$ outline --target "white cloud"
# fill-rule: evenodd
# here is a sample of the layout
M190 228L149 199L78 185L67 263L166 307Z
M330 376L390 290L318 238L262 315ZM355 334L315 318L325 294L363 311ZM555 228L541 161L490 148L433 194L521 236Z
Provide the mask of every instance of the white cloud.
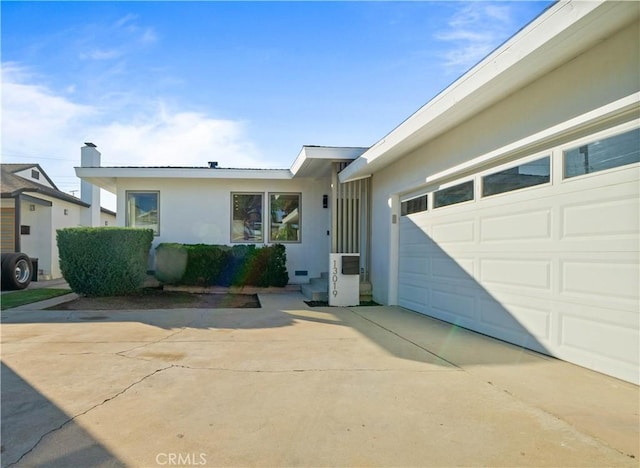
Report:
M440 31L436 34L436 39L450 43L452 47L443 54L445 66L451 70L459 73L467 70L487 55L509 36L513 26L513 22L511 6L507 4L498 4L481 1L477 1L466 4L455 12L448 22L447 29Z
M209 160L218 161L222 167L261 167L260 154L256 146L249 140L244 123L231 120L215 119L200 113L184 111L172 112L167 109L161 104L132 121L114 121L106 125L99 125L85 130L86 140L96 143L103 154L104 164L121 165L162 166L205 166Z
M118 59L150 46L157 42L158 36L153 28L139 25L137 15L128 14L111 24L96 23L86 27L82 35L82 39L78 41L78 57L83 60L93 60L102 61Z
M96 114L96 110L89 106L72 102L66 98L55 94L45 86L26 82L31 76L28 71L15 64L3 64L2 71L2 146L3 154L24 154L45 155L51 153L51 149L57 147L69 138L73 137L74 129L87 119Z
M209 160L218 161L222 167L265 167L259 148L249 139L246 122L211 117L203 113L169 108L160 101L128 103L117 100L112 107L101 107L72 100L68 94L58 93L41 83L41 79L15 63L7 63L2 65L2 162L40 163L61 190L68 191L80 187L73 168L80 163L80 148L87 140L95 143L101 152L103 165L205 166ZM123 109L137 108L136 116L128 115ZM107 98L92 102L110 102Z

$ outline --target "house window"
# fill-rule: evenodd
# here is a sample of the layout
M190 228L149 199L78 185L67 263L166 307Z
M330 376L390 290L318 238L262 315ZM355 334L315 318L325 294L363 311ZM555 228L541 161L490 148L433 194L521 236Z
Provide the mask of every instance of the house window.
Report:
M32 168L31 174L32 178L38 180L39 180L40 174L37 170L33 170Z
M126 226L131 227L153 229L154 235L159 236L159 192L155 191L138 191L136 192L126 192Z
M482 177L482 195L487 196L507 192L550 182L550 157L548 156L537 160L529 162Z
M263 205L263 193L232 193L232 213L231 242L259 243L263 241L263 223L262 219Z
M564 177L568 178L639 162L640 160L640 129L636 129L625 133L589 143L579 147L568 150L564 152Z
M301 218L300 214L301 204L301 194L297 193L270 193L270 235L269 240L272 242L301 242Z
M427 210L428 196L427 194L401 202L401 216L405 216L411 214L421 212Z
M434 208L437 208L464 202L469 201L474 199L474 183L472 179L471 181L466 182L434 192Z

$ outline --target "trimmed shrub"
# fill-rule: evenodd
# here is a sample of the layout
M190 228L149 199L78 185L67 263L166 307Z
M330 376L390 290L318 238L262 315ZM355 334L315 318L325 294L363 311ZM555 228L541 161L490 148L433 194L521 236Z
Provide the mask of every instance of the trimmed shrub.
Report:
M112 227L76 227L57 230L57 241L62 275L74 292L88 296L108 296L128 294L142 287L145 279L149 252L153 238L153 230L147 229Z
M231 255L228 247L223 247L214 245L198 244L192 245L185 245L188 256L186 270L182 278L181 283L187 285L199 285L206 286L218 284L226 267L230 260Z
M185 245L176 243L161 243L156 247L155 266L155 277L161 282L167 284L176 284L180 283L186 272L188 259L188 253Z
M286 267L286 255L285 246L281 244L276 244L271 246L267 246L257 249L253 245L249 246L237 246L238 248L243 247L248 247L243 253L243 261L234 280L233 284L240 286L250 285L262 287L276 286L277 287L285 287L289 280L288 273Z
M284 287L288 282L289 278L286 268L286 258L285 247L280 244L258 248L254 245L234 245L233 247L201 244L190 245L186 244L160 244L156 249L156 279L168 284L198 285L205 286L215 285L228 286L255 286L266 287L271 286ZM171 264L175 260L176 264Z
M286 250L284 245L280 244L276 244L269 247L270 251L268 266L268 280L269 286L282 287L286 286L288 284L289 278L288 272L286 266Z

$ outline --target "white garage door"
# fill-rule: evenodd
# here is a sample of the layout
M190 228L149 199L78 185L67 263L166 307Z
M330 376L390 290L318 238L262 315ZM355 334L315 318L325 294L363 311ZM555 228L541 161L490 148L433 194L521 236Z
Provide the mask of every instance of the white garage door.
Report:
M400 221L399 302L401 306L626 380L639 383L639 215L640 131L627 129L622 133L610 132L500 166L403 200Z

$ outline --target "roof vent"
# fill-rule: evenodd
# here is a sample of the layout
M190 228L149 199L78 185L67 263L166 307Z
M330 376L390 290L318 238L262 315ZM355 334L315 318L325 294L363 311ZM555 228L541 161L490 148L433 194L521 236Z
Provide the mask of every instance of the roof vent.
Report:
M208 162L209 168L218 168L218 162L216 161L210 161Z
M94 147L92 148L98 147L93 143L89 142L85 142L85 145L89 147Z

